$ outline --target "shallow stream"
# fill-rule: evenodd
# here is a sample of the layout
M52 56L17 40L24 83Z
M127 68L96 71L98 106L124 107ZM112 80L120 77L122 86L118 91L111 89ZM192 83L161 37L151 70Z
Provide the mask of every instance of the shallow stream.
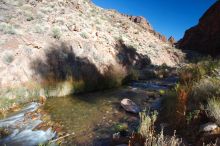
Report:
M11 116L4 119L0 120L0 128L6 128L11 131L9 135L0 139L0 145L7 144L7 146L20 145L28 146L37 145L48 140L55 139L63 135L71 134L65 138L63 145L108 145L111 141L112 135L117 132L116 126L119 124L123 124L128 126L128 131L132 132L137 128L139 121L138 114L126 113L120 105L120 101L124 98L128 98L134 101L142 110L146 108L158 109L160 106L161 97L158 91L167 89L175 83L176 79L171 79L136 82L130 84L130 86L124 87L117 89L93 93L79 95L75 95L63 97L53 97L48 99L44 105L39 105L35 103L32 103L31 108L27 108ZM36 129L43 121L42 117L45 114L50 117L53 123L57 123L60 127L59 130L50 130L55 128L48 127L43 129ZM30 112L36 111L38 108L43 112L37 114L35 118L28 118L26 115Z

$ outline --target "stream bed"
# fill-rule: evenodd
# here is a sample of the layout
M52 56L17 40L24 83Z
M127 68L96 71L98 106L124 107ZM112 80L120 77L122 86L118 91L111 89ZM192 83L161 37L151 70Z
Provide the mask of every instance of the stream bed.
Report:
M60 98L61 97L54 97L48 98L45 104L41 105L37 103L31 103L25 107L20 111L13 114L1 120L0 121L0 128L9 130L9 134L0 139L0 145L15 146L34 146L47 141L55 140L61 136L69 134L62 143L64 145L109 145L112 140L112 135L117 132L116 128L118 124L127 125L129 133L137 129L139 122L139 115L125 112L123 108L120 105L120 101L124 98L128 98L135 102L142 110L150 108L156 110L160 108L161 97L158 91L167 89L174 84L177 80L173 78L168 79L136 82L132 83L128 86L117 89L79 95L73 95ZM49 124L43 128L36 128L44 122L43 118L46 114L51 119L52 123L57 123L60 127L58 130ZM39 110L44 112L34 112Z

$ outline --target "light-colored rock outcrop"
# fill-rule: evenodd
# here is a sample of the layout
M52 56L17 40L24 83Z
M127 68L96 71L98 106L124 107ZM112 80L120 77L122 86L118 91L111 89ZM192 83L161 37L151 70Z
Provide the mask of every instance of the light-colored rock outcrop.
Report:
M51 80L55 80L59 82L63 82L67 80L76 81L80 83L77 87L82 86L83 82L90 80L102 79L113 72L119 72L123 77L127 66L134 66L143 67L150 63L154 65L160 65L165 63L169 66L174 66L178 64L182 55L180 51L172 48L169 43L164 42L147 30L131 21L126 17L115 11L109 10L105 10L96 6L88 0L60 0L56 1L50 0L2 0L0 3L0 38L0 84L1 90L0 97L16 99L17 96L26 97L39 95L38 91L35 92L35 86L41 88L42 84L46 86ZM54 88L53 95L59 94L61 96L74 91L68 86L59 86L59 90ZM9 86L11 91L15 91L14 88L19 89L16 93L8 92ZM34 89L29 93L27 90Z

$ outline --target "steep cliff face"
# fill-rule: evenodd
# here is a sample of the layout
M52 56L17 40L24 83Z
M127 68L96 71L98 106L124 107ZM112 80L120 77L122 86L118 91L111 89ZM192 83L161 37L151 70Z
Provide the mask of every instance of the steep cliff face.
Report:
M207 53L215 56L220 54L220 1L217 1L214 5L209 8L201 18L199 21L199 24L193 27L186 31L184 37L178 43L180 48L185 49L190 49L198 51L203 53Z
M113 10L105 10L96 6L90 0L60 0L56 1L52 0L0 0L0 52L0 87L4 88L9 87L21 87L35 87L36 82L44 85L52 80L64 81L68 80L80 82L80 86L86 81L98 84L97 80L103 79L105 76L109 77L110 72L126 72L127 67L136 67L140 69L149 64L157 65L166 64L173 67L179 63L179 58L182 54L177 50L172 48L170 44L162 41L148 30L130 20L125 16ZM1 92L0 96L10 96L5 89L5 92ZM133 21L139 22L139 17ZM144 23L143 25L151 25ZM71 90L68 92L75 92Z

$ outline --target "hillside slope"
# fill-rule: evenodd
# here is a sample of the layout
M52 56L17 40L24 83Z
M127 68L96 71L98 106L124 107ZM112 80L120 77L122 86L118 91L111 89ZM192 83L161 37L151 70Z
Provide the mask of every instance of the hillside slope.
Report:
M44 84L46 86L54 80L61 82L69 80L78 82L77 87L82 86L88 81L92 84L94 83L98 84L100 79L109 78L110 74L116 78L114 74L119 75L123 78L127 72L127 68L134 67L140 69L150 64L155 65L161 65L165 63L169 66L174 66L179 63L182 53L174 48L168 43L163 41L150 31L142 26L132 21L127 17L113 10L105 10L96 6L88 0L60 0L56 1L50 0L2 0L0 3L0 34L1 38L0 43L0 69L0 86L2 91L0 94L0 98L9 98L13 99L18 97L27 98L34 96L38 96L42 94L46 94L44 89L40 90ZM54 96L62 96L74 92L72 88L68 88L61 86L58 91L56 87L54 93L50 93ZM34 89L29 93L30 89ZM37 91L34 90L37 86ZM59 95L56 94L59 90Z

